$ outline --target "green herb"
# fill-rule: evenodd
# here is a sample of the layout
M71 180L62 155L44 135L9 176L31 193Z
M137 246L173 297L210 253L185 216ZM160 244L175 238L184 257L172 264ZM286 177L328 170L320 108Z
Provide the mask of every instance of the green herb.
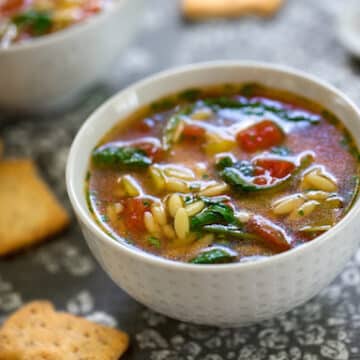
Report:
M173 144L174 140L174 135L177 128L180 124L181 120L181 114L178 113L170 117L164 129L164 133L162 141L163 147L165 151L169 150Z
M204 209L199 213L191 218L190 225L191 231L201 231L205 225L216 224L239 224L238 220L235 218L233 209L227 205L221 204L214 204L209 206Z
M283 178L272 184L268 185L258 185L252 182L254 173L255 167L251 162L247 161L240 161L234 162L230 157L226 157L219 160L216 166L222 179L236 190L240 190L246 192L253 192L265 190L269 190L282 184L289 179L291 175Z
M209 179L210 176L207 174L203 174L202 177L202 179L207 180L205 179Z
M143 205L147 207L151 205L149 201L148 200L144 200L143 203Z
M216 168L219 170L222 170L228 167L229 167L233 166L234 162L230 156L226 156L221 158L220 158L216 164Z
M284 146L277 146L279 147L274 147L271 149L271 153L281 156L288 156L292 153L290 149Z
M222 203L229 201L230 201L230 197L223 195L225 196L219 196L209 197L201 196L198 198L204 202L204 203L208 205L212 205Z
M160 240L155 237L152 236L148 238L148 241L150 245L158 249L161 248L161 244Z
M242 231L238 226L230 225L212 224L214 225L205 225L203 228L204 231L221 235L224 235L228 237L232 237L244 240L258 240L258 238L256 235Z
M192 102L193 101L197 100L201 94L201 90L197 89L187 89L179 94L179 98L183 100Z
M15 15L12 19L13 23L19 27L29 27L34 35L40 36L50 31L51 27L52 27L53 21L49 13L42 11L28 10L28 11Z
M353 156L358 160L360 160L360 154L357 147L354 143L350 135L345 133L340 141L340 145Z
M159 112L169 110L174 107L176 106L176 102L172 99L170 98L166 98L159 101L155 102L150 105L152 110L156 112Z
M178 127L180 124L182 120L182 116L184 116L189 115L192 111L193 107L194 106L191 105L183 107L181 110L178 111L170 117L164 129L162 140L163 147L166 152L170 149L174 142L174 136Z
M210 264L229 263L233 262L236 258L237 254L229 249L229 250L222 248L215 248L201 253L191 260L190 263L195 264Z
M329 123L333 124L337 124L338 122L338 120L336 116L330 112L326 110L323 110L321 113L322 117L328 121Z
M132 147L120 147L113 145L110 146L102 147L94 150L92 157L93 163L98 166L116 167L120 169L125 168L145 168L152 164L152 160L146 155L145 151Z
M104 214L100 216L101 220L102 221L106 223L107 222L109 222L109 219L107 215Z
M195 197L192 196L192 195L188 195L184 197L184 201L185 205L188 205L194 202Z
M243 98L239 99L224 97L217 98L210 98L203 100L204 104L216 111L223 109L240 109L244 114L249 115L265 116L268 113L273 113L284 120L294 122L308 122L312 124L316 124L320 122L321 118L320 116L308 113L308 112L299 110L287 109L274 102L260 102L262 101Z
M255 83L247 83L249 84L245 84L241 89L241 94L244 96L249 97L254 95L256 91L260 89L261 87L261 86Z
M303 211L302 209L298 211L298 213L300 216L304 216L305 215L304 210Z

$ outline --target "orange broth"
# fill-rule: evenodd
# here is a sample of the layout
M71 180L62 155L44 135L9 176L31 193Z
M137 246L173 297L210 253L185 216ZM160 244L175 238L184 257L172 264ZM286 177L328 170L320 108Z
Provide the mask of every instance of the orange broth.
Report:
M318 104L290 93L272 89L256 84L226 85L203 89L190 89L163 99L141 109L112 129L102 138L93 155L86 185L90 209L99 225L117 241L125 240L131 245L159 256L174 260L199 264L223 263L254 260L289 250L314 239L337 224L351 207L358 193L358 153L355 143L341 122L331 113ZM124 147L131 152L124 155Z

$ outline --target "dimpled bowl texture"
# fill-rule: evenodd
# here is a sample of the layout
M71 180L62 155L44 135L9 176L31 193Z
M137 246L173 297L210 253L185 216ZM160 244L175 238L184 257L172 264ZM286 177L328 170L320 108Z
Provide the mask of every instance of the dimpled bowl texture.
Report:
M356 203L344 219L331 230L315 240L288 252L255 262L219 265L196 265L174 262L157 257L115 240L105 234L92 218L87 206L84 185L91 152L105 132L138 108L164 96L187 88L226 83L258 82L271 87L287 90L314 100L324 105L341 119L356 138L360 138L360 113L352 102L334 88L310 76L279 66L254 63L228 62L216 62L190 66L159 74L134 85L114 96L89 117L74 140L68 160L67 173L67 188L73 206L88 244L96 258L115 283L136 300L154 310L173 318L188 322L225 327L241 326L271 318L288 311L310 299L331 282L342 269L358 246L360 229L359 215L360 202Z
M130 40L139 21L143 0L114 0L112 6L101 13L84 22L61 31L21 44L16 44L6 49L0 49L0 77L1 81L0 100L0 109L10 111L37 112L47 110L54 110L73 102L79 94L104 77L118 54L124 49Z

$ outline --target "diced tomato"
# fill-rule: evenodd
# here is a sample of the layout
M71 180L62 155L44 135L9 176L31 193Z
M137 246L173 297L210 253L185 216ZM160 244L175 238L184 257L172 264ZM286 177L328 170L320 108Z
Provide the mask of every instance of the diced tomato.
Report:
M280 127L271 120L264 120L244 130L239 132L236 136L237 141L242 149L247 152L253 152L267 149L274 146L278 145L284 140L284 135Z
M268 179L264 176L259 176L254 178L253 183L257 185L267 185L268 183Z
M17 11L24 7L27 2L26 0L4 0L0 1L0 15L8 15Z
M288 250L291 248L291 244L290 244L284 231L270 221L258 215L253 215L250 219L247 224L247 230L259 236L264 242L267 246L275 250L280 252Z
M293 162L279 159L261 158L254 161L256 166L255 171L255 175L261 175L268 171L270 176L274 178L281 179L289 175L294 171L296 166Z
M196 125L191 125L187 124L189 125L185 125L182 135L186 137L198 138L202 138L205 135L206 131L204 128Z
M162 148L154 144L149 142L147 143L143 142L145 143L137 143L133 145L144 151L150 158L156 162L160 161L162 158L164 154L164 152Z
M123 210L125 224L128 230L133 232L140 233L145 231L144 217L144 213L151 207L145 203L144 204L144 200L136 198L129 198L124 201L124 212Z

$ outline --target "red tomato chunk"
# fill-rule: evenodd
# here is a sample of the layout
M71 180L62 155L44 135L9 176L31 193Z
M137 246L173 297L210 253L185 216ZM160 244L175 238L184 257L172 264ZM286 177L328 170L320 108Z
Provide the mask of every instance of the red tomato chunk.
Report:
M149 205L144 204L144 200L136 198L129 198L124 201L124 220L126 224L128 229L136 233L140 233L145 231L144 218L144 213L150 208Z
M183 132L183 136L188 137L198 138L202 138L205 134L206 133L205 129L199 126L195 125L186 125L184 128Z
M273 146L279 145L284 139L284 135L281 129L273 122L269 120L264 120L238 133L236 137L237 141L240 145L241 149L247 152L255 152L261 150L265 150Z
M273 178L281 179L291 174L295 169L295 164L289 161L274 159L268 159L265 158L261 159L257 159L255 162L255 176L261 175L268 174Z
M247 230L261 237L265 244L271 248L276 250L280 252L288 250L292 247L291 246L288 241L286 235L282 229L278 227L270 221L262 217L263 216L253 215L247 224Z

